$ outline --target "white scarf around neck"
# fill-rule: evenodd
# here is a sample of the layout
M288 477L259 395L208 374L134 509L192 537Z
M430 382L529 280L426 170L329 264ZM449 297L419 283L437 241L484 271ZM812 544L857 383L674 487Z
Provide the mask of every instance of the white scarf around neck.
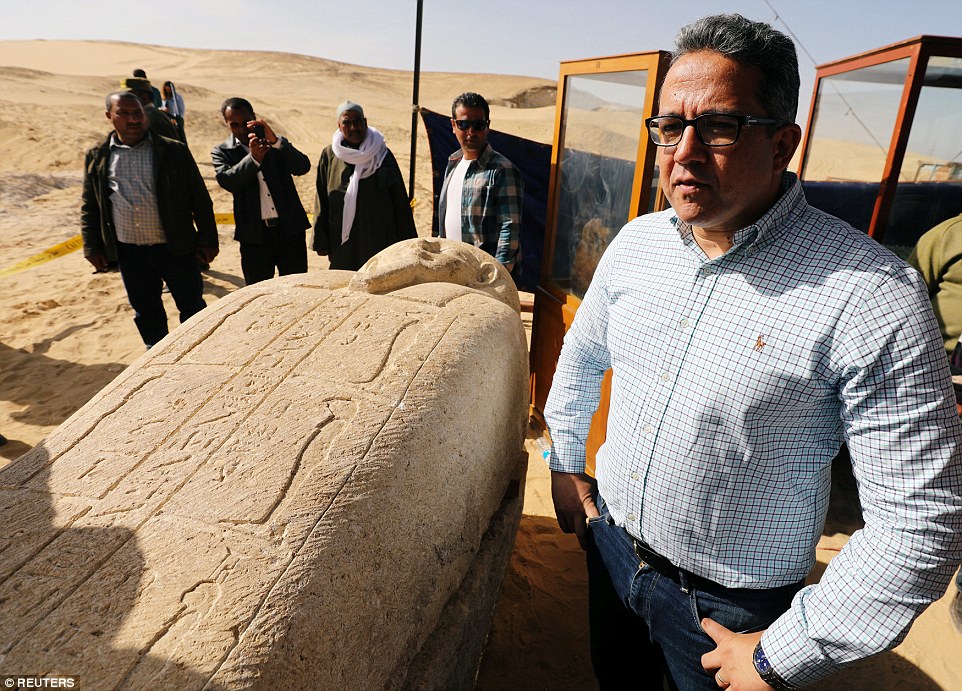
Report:
M355 169L350 179L344 198L341 243L347 243L356 213L357 196L360 180L368 177L375 173L384 161L387 151L383 135L373 127L368 127L366 136L358 149L343 145L344 137L340 130L335 131L332 140L332 150L336 157L346 163L353 164Z

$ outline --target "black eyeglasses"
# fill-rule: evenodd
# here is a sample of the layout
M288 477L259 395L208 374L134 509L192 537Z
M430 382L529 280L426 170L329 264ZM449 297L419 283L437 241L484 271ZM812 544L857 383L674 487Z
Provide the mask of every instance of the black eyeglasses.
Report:
M483 131L488 127L490 120L479 119L477 120L454 120L454 124L462 131L467 131L470 127L477 131Z
M682 139L685 128L690 125L694 127L699 141L706 146L713 147L729 146L736 142L743 126L762 125L778 125L778 120L744 115L707 113L690 120L676 116L659 116L648 118L645 121L651 140L655 145L665 147L677 145Z

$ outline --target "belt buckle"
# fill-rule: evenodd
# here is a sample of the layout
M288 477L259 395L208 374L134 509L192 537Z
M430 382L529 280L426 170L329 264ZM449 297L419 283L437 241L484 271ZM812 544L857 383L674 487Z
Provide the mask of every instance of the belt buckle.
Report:
M639 562L639 567L648 566L653 570L663 575L665 575L662 571L649 561L646 561L645 556L646 549L643 548L639 540L632 538L634 552ZM672 580L678 583L681 587L682 592L689 593L689 588L686 581L675 578L668 577ZM677 568L668 561L667 568L674 570ZM664 564L662 568L666 568Z
M639 568L649 565L645 560L641 550L639 540L632 538L633 546L633 550L635 555L639 562Z

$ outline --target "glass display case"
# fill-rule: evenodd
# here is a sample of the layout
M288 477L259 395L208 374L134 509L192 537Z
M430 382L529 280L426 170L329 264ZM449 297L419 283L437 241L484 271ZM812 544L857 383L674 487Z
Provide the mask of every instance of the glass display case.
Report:
M563 338L605 248L629 219L665 205L658 190L654 148L647 135L643 119L654 114L657 93L671 57L665 51L563 62L560 69L542 277L535 295L531 354L532 402L536 416L543 409Z
M949 217L962 213L962 75L962 38L922 36L818 67L809 125L801 154L800 176L810 203L844 219L905 256L923 232Z

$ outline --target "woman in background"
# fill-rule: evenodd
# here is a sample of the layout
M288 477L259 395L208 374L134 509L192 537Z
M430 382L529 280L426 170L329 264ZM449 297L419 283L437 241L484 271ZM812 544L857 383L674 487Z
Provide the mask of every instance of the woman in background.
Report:
M184 125L184 118L185 110L183 98L176 90L172 81L166 81L163 85L163 89L162 110L164 110L172 117L176 120L177 128L181 139L186 145L186 139Z

